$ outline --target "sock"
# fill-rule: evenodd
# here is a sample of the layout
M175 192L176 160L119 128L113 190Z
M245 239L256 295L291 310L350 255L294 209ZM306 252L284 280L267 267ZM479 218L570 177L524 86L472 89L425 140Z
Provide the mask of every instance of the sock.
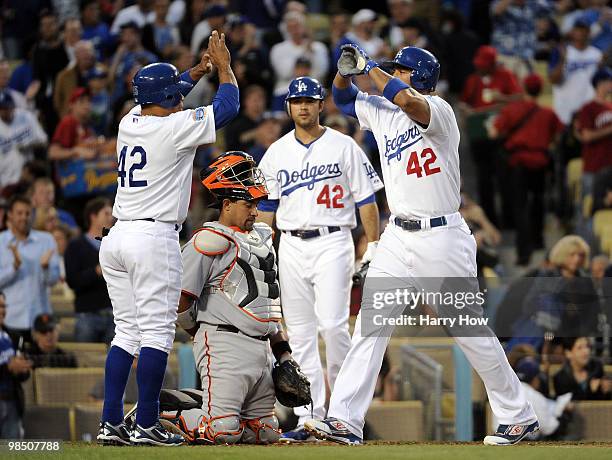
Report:
M143 347L140 352L137 368L138 400L138 405L136 419L136 423L144 428L148 428L157 423L159 415L159 397L167 364L168 354L160 350L148 347Z
M105 368L104 391L104 403L102 415L102 421L116 425L122 422L123 418L123 398L134 356L117 346L112 346L108 353Z

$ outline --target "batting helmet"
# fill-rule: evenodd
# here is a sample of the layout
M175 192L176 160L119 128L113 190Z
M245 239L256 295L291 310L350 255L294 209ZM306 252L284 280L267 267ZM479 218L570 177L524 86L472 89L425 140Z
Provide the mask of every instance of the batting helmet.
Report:
M227 198L240 199L249 201L266 198L268 194L268 190L265 183L265 179L261 170L257 168L253 157L242 151L229 151L218 157L211 165L200 172L200 178L204 187L208 189L214 196L220 199Z
M325 96L324 89L317 79L306 77L298 77L290 82L287 94L285 100L286 111L290 114L289 107L289 100L299 98L309 98L319 100L323 100Z
M177 106L182 99L184 93L190 90L192 86L188 83L181 80L180 75L177 69L174 65L166 63L154 63L146 66L138 71L133 80L133 92L135 100L137 104L154 104L166 108L171 108Z
M440 73L440 65L437 59L433 54L426 50L418 47L409 46L401 49L396 55L393 61L386 63L394 67L398 66L412 70L411 79L411 86L418 90L425 91L433 91L437 84Z

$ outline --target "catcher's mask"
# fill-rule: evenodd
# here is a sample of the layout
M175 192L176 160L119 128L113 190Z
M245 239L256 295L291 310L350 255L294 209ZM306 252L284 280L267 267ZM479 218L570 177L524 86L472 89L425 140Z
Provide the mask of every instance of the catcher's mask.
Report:
M217 200L217 206L225 198L250 201L268 198L268 191L262 171L256 167L256 164L252 157L246 153L241 151L229 151L218 157L211 165L200 172L200 179L205 188L211 192Z

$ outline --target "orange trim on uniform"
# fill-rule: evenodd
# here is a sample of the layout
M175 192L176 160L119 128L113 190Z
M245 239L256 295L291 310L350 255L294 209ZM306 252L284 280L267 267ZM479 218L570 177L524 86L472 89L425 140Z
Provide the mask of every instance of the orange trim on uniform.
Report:
M203 231L208 231L223 237L226 239L230 240L230 238L223 234L212 229L206 228L202 228L194 234L193 243L193 245L196 251L204 255L209 256L215 256L225 254L229 249L229 247L224 251L211 252L207 251L200 250L196 245L195 235L200 232Z
M236 226L230 226L227 228L229 228L239 233L243 233L246 234L250 232L246 230L242 230L240 227Z
M257 317L251 313L245 310L241 307L232 303L232 305L233 305L241 311L257 321L266 323L269 322L279 322L282 320L280 319L261 319Z

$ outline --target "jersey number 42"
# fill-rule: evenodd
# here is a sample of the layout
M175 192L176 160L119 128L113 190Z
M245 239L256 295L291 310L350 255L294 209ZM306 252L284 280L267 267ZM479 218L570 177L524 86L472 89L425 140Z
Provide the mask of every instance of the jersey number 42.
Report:
M437 157L431 148L425 148L420 154L420 158L424 160L422 167L416 151L411 152L408 161L406 172L407 175L416 174L417 178L421 178L423 175L427 176L435 174L441 171L440 167L435 167L431 166L437 161Z
M128 187L143 187L147 186L147 180L134 180L134 171L141 170L147 165L147 158L146 151L140 146L135 146L131 151L129 155L130 159L134 159L134 161L129 168L127 173L128 183ZM126 186L126 168L128 145L124 146L119 155L118 168L118 176L121 188ZM136 162L138 158L140 162Z

